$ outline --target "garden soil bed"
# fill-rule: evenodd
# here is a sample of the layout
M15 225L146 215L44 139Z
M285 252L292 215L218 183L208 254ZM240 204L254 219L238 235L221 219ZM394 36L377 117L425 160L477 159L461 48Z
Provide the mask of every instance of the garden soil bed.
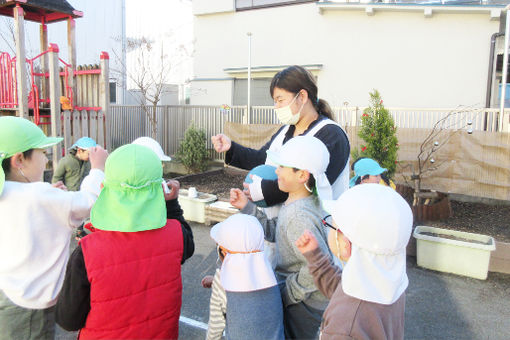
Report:
M451 201L453 216L447 219L440 221L432 221L420 224L436 227L492 236L498 241L503 242L510 242L510 206L500 205L491 205L480 203L472 203L455 201ZM199 174L177 177L180 183L182 188L196 187L198 191L217 195L219 200L228 201L230 188L238 188L242 189L242 184L247 173L247 171L230 168L220 169Z

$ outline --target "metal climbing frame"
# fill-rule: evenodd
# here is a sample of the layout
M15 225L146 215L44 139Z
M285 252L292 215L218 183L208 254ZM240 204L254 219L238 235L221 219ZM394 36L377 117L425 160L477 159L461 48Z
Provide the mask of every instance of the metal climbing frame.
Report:
M0 108L15 109L18 107L18 101L16 77L16 57L11 58L7 52L0 53ZM25 60L29 69L30 89L28 96L29 109L33 109L34 119L34 123L38 125L47 125L51 122L41 122L41 118L49 118L51 115L41 115L41 104L49 104L50 100L48 96L45 97L37 83L36 77L41 77L45 79L49 78L49 73L36 72L35 67L36 62L51 50L46 50L33 58ZM73 103L74 95L72 86L70 86L69 78L71 73L71 65L60 58L59 59L63 66L63 71L59 73L63 80L63 95L70 99L70 104L74 107Z

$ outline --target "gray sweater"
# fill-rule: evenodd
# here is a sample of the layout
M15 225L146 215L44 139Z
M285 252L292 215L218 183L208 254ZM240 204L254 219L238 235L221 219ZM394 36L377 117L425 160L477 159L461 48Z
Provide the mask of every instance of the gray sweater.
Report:
M320 250L332 257L331 252L327 244L327 235L321 220L326 214L322 209L316 196L310 196L287 204L283 204L277 218L270 219L250 201L241 212L255 216L263 226L266 240L276 243L276 263L275 272L278 283L286 285L281 290L284 307L296 303L303 302L316 309L324 310L328 302L327 298L315 287L313 278L308 269L306 260L295 245L295 241L301 236L305 229L310 230L318 241Z

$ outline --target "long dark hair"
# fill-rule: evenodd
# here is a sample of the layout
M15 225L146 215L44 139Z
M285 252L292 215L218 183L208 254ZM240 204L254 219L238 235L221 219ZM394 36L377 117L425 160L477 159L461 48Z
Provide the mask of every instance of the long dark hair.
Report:
M318 113L334 121L332 109L324 99L318 99L318 89L314 78L312 74L304 68L300 66L294 65L287 68L277 73L272 79L270 87L270 94L273 99L274 88L277 87L292 93L296 94L303 89L307 91L309 99L310 99Z

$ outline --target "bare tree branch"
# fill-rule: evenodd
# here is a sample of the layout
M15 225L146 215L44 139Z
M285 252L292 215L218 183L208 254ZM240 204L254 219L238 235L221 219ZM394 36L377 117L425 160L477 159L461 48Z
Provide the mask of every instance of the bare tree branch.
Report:
M411 180L414 181L415 196L413 204L421 204L422 199L418 194L422 191L421 182L425 174L435 171L448 161L446 159L436 164L436 160L432 161L433 157L448 144L452 137L462 131L472 123L467 119L469 113L473 119L481 112L473 107L459 107L457 108L438 120L434 125L421 144L419 150L417 157L417 170L411 162L404 166L400 165L402 170L410 168L412 173ZM407 176L403 173L404 181L409 184Z

